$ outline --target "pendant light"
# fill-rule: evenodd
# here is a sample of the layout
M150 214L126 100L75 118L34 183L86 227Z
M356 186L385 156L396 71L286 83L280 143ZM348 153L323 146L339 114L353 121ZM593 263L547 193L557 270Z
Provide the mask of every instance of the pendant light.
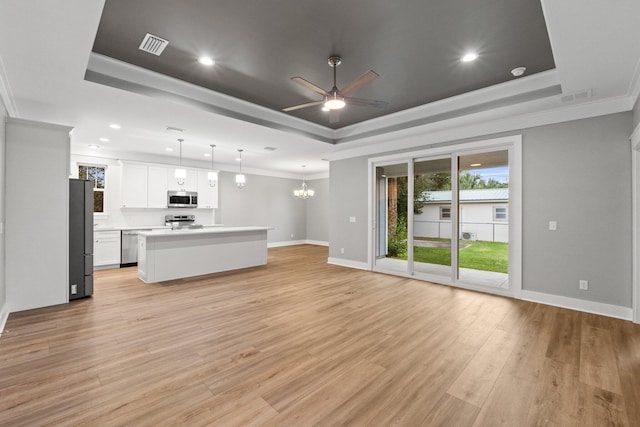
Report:
M207 173L209 185L211 187L215 187L217 184L218 178L218 174L214 169L214 147L217 145L212 144L210 145L211 149L211 168L212 170Z
M182 145L183 139L178 139L179 143L180 157L180 162L179 166L181 167L175 169L175 173L174 174L177 182L180 186L184 185L186 178L186 171L182 166Z
M242 149L238 149L239 155L239 160L240 164L239 173L235 175L235 180L237 187L241 189L244 188L246 181L245 175L243 174L242 173Z
M315 192L311 189L309 189L304 178L304 171L303 174L303 179L301 188L299 189L294 190L294 196L304 200L314 196ZM303 171L306 166L307 165L302 165Z

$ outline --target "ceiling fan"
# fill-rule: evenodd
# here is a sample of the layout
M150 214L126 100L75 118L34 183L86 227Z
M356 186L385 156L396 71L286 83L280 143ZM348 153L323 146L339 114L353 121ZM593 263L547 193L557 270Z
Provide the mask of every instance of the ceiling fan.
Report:
M296 105L282 109L286 112L309 107L323 105L323 109L329 110L329 123L335 123L339 121L339 111L347 105L367 106L377 108L386 108L387 102L381 101L349 97L349 95L368 83L380 76L372 70L366 72L341 90L338 89L336 83L336 69L342 62L341 56L332 56L328 58L328 63L333 69L333 86L330 91L327 91L301 77L292 77L291 80L323 96L322 100Z

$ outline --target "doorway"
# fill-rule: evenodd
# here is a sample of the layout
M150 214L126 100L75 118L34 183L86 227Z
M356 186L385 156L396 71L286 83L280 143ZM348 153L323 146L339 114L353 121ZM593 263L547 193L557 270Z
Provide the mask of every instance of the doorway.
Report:
M399 155L397 159L371 159L372 195L373 271L410 276L429 281L498 293L512 295L520 291L520 235L520 139L516 137L507 144L474 143L442 149Z

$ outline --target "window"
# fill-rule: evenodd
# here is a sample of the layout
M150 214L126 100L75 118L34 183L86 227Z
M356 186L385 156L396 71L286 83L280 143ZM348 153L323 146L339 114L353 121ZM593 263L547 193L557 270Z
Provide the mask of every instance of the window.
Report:
M78 177L81 179L85 179L93 182L94 209L94 213L104 213L104 201L105 179L106 166L84 165L78 164Z
M450 220L451 218L451 207L449 206L441 206L440 209L440 220Z
M508 219L508 208L506 207L502 207L494 206L493 209L493 213L494 221L507 221Z

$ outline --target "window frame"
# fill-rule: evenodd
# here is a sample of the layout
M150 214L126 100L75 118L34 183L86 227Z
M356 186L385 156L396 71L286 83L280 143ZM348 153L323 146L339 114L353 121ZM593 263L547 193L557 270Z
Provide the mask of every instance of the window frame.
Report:
M439 217L441 221L451 221L451 205L445 205L439 207ZM444 213L447 209L448 213L445 217Z
M493 221L496 222L508 222L509 218L509 211L508 206L493 206ZM498 210L504 210L504 218L498 218Z
M106 189L108 185L108 181L107 176L108 165L102 164L97 164L85 162L76 162L76 172L79 179L80 177L80 167L91 168L100 168L104 170L104 181L103 188L97 188L95 180L93 188L94 195L96 191L102 192L102 201L103 199L102 208L103 210L100 212L93 211L94 215L105 216L107 215L107 204Z

